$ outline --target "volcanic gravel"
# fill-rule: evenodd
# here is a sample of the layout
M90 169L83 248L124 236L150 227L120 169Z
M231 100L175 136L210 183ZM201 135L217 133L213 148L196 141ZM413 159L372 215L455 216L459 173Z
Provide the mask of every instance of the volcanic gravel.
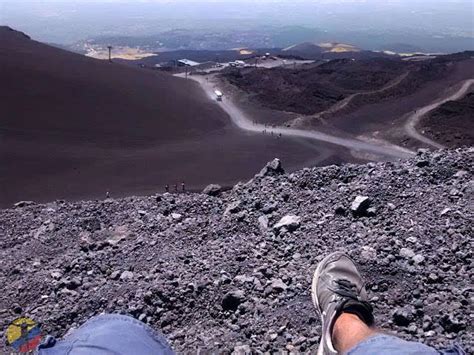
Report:
M328 253L342 249L354 258L366 279L378 327L409 340L419 340L438 349L458 341L469 354L474 350L472 320L472 194L472 158L474 149L421 152L411 160L402 162L335 166L302 170L292 174L283 174L277 159L248 182L236 184L231 191L222 192L214 185L211 194L165 194L139 198L69 203L59 201L41 205L24 202L14 208L0 211L0 284L0 329L5 330L10 321L24 314L41 323L43 332L60 337L92 316L106 311L129 314L164 332L176 351L194 353L198 350L232 352L315 351L320 335L320 321L311 303L310 284L315 265ZM0 353L6 351L6 345L2 344Z

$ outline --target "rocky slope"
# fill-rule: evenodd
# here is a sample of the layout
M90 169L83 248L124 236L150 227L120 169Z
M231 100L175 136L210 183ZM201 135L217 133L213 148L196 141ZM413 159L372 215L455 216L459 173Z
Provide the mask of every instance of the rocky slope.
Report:
M437 348L458 340L471 354L474 349L472 338L472 249L472 148L421 154L407 162L335 166L302 170L292 174L283 174L276 160L248 183L239 183L230 191L220 192L218 188L209 188L206 194L168 194L126 199L69 203L59 201L43 205L21 203L15 208L0 211L0 282L3 286L0 295L0 329L5 329L9 322L22 313L42 323L43 332L61 336L70 328L78 326L91 316L105 311L130 314L163 331L177 351L195 353L197 349L227 352L252 350L258 352L281 350L314 351L320 339L320 322L313 309L310 297L310 281L316 264L330 251L345 250L356 260L366 278L378 326L407 339L417 339ZM353 203L359 195L359 206Z

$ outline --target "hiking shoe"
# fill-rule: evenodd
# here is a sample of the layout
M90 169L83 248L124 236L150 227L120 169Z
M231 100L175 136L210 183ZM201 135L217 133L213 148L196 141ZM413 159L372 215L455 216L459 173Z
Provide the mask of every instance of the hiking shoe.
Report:
M325 257L318 265L313 277L312 286L312 297L313 303L320 315L322 326L322 335L317 355L338 354L332 343L332 330L338 316L343 312L355 314L369 326L374 322L371 305L367 301L367 295L363 281L353 261L346 254L339 252L335 252Z

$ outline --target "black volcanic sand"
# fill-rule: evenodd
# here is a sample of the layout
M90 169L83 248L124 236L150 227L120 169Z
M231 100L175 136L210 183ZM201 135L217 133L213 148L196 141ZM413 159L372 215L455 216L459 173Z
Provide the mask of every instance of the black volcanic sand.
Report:
M349 59L341 60L334 60L315 67L311 66L303 66L295 70L281 67L266 69L227 70L224 75L227 80L241 89L252 94L253 99L272 109L310 115L323 111L327 109L350 94L363 91L370 91L379 89L406 71L407 63L397 59L374 58L374 59L353 61Z
M348 252L358 265L366 281L370 301L374 307L376 326L403 339L419 341L441 349L454 342L461 343L469 355L474 351L472 314L473 242L473 149L420 154L410 161L307 168L290 174L278 175L279 170L267 170L247 183L238 185L216 197L199 194L159 194L146 197L77 202L54 202L0 211L0 329L5 329L10 322L23 314L41 323L43 333L60 337L92 316L103 312L128 314L163 332L178 353L254 354L269 353L316 353L322 326L311 302L311 278L317 264L328 253L338 250ZM368 196L370 210L352 214L351 206L356 196ZM279 228L275 225L287 215L293 215L293 223ZM0 353L9 353L4 341L0 342Z
M2 83L0 90L0 206L7 206L18 200L50 201L56 199L77 199L103 197L108 190L113 197L162 191L165 184L173 185L184 180L189 189L200 189L212 182L227 184L250 177L257 168L273 157L284 158L289 167L295 168L310 164L327 164L343 161L355 161L345 150L328 144L274 138L245 133L233 127L228 117L216 103L210 102L197 83L149 71L93 59L48 46L31 40L23 34L1 26L0 31L0 76Z

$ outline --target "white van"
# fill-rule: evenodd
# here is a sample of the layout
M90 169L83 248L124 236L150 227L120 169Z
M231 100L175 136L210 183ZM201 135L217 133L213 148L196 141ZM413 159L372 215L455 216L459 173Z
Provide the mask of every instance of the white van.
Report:
M221 91L217 90L214 91L214 92L216 96L217 101L222 101L223 93Z

